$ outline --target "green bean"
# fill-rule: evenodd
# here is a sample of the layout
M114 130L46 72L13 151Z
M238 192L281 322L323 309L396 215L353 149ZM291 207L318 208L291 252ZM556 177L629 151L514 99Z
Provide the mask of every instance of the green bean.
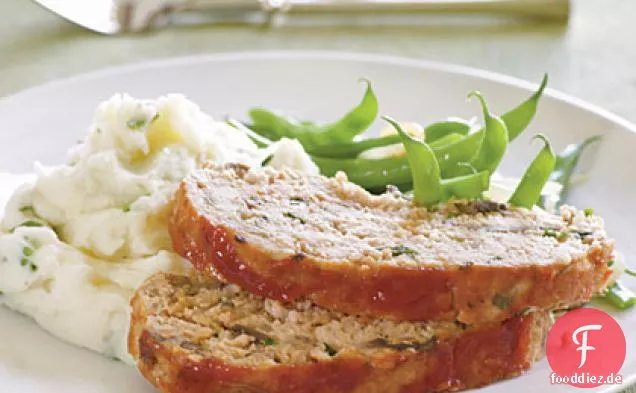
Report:
M296 122L261 109L256 109L250 112L255 132L277 141L284 136L299 139L310 154L322 157L321 165L329 170L325 173L333 172L335 162L325 158L345 158L352 159L362 152L371 148L391 145L399 142L399 136L395 135L352 142L349 133L346 140L335 140L325 130L338 131L333 125L317 126L308 122ZM465 172L457 166L461 162L470 162L482 141L485 130L483 128L451 143L431 146L437 158L443 178L449 178ZM546 75L537 91L522 104L502 116L502 120L507 124L510 141L519 135L526 127L534 115L539 100L547 82ZM359 178L367 181L372 179L373 187L383 187L376 181L387 176L381 174L391 173L404 180L409 165L405 165L406 161L398 157L384 160L388 167L379 174L373 174L367 170L357 171L350 167L353 163L340 161L343 165L341 169L349 174L351 178ZM377 111L377 100L370 87L368 86L362 103L341 121L333 124L356 124L347 120L360 116L371 123ZM432 129L450 127L450 123L442 126L445 122L432 124ZM463 132L462 127L458 125L455 134ZM366 168L370 163L362 161L361 165Z
M387 184L406 185L412 182L411 174L407 158L405 157L389 157L381 159L349 158L326 157L312 153L312 158L320 169L322 174L326 176L332 176L339 171L345 172L351 181L371 191L383 191ZM441 170L443 171L447 162L444 160L444 156L449 150L449 146L457 145L458 142L446 144L444 138L433 143L431 147L437 158ZM468 158L462 161L468 162L474 153L469 151ZM454 135L448 138L454 140L458 137Z
M319 168L322 174L326 176L333 176L339 171L346 173L350 181L355 183L372 192L384 192L388 184L396 185L401 189L408 189L412 183L412 177L407 157L403 156L399 157L390 157L379 159L353 158L340 158L324 157L317 155L312 155L312 159ZM431 147L436 156L438 155L437 151L444 148L446 142L452 143L457 138L462 136L451 134L432 143Z
M457 171L457 163L470 161L482 141L484 128L469 134L463 139L436 151L443 177L448 178L454 175L453 171ZM355 142L319 146L307 144L305 147L309 153L325 157L342 158L353 158L365 150L376 147L391 145L399 142L399 137L395 135L385 137L368 139ZM508 138L511 142L523 132L535 115L537 107L548 81L547 75L545 75L537 90L524 102L501 116L508 130ZM466 130L471 130L468 122L450 120L433 123L425 128L426 142L430 143L445 133L457 133L461 134Z
M459 133L451 133L433 141L429 143L429 145L435 152L435 149L439 149L450 144L452 144L457 142L463 138L465 136Z
M513 141L517 137L526 129L534 117L541 97L548 82L548 75L545 74L538 88L533 95L516 108L500 116L507 126L509 134L509 141Z
M260 108L253 108L248 113L252 123L247 126L260 135L272 140L278 140L282 138L291 136L292 131L302 127L302 125L293 119L288 118L268 110Z
M447 120L434 123L427 126L424 130L425 142L429 144L441 138L450 134L454 134L467 135L471 129L471 123L462 119L449 119Z
M342 171L347 174L349 180L373 192L385 192L387 184L405 184L404 188L409 188L412 183L411 174L406 157L397 158L391 157L384 159L343 159L315 156L310 156L317 165L324 176L334 176L338 171ZM233 119L227 119L228 124L244 132L260 147L265 147L269 145L273 142L262 136L257 134L241 123ZM399 135L393 135L399 144L400 139Z
M582 154L586 147L601 139L601 136L592 136L577 144L572 144L566 147L562 152L557 155L555 167L549 179L562 185L562 188L559 197L559 205L566 200L570 186L571 178Z
M336 123L321 126L308 122L300 122L283 117L262 109L254 109L250 113L253 122L254 132L250 137L260 146L266 146L270 141L286 137L299 139L324 174L330 176L341 170L349 175L350 180L370 190L379 190L392 183L406 188L413 182L408 157L393 157L377 160L355 158L360 152L373 148L400 143L400 135L394 135L357 141L351 140L371 124L377 113L377 100L368 81L367 90L361 104ZM465 135L467 124L461 121L451 121L436 123L426 128L430 130L428 135L429 145L437 159L442 178L447 179L460 174L465 174L466 170L460 168L460 162L472 163L474 158L478 166L496 167L493 161L486 161L486 157L493 158L490 154L483 153L482 162L475 157L481 146L488 146L483 143L486 133L486 128ZM548 79L544 78L540 87L531 97L519 106L501 117L508 128L508 135L511 140L521 133L535 113L537 104ZM254 137L257 133L267 139Z
M227 124L244 133L260 148L266 147L272 144L273 142L267 138L263 136L256 133L242 123L235 119L231 118L226 119Z
M284 137L298 140L306 147L313 145L326 145L336 142L350 142L358 135L365 131L374 121L378 112L378 102L369 80L362 80L368 85L365 94L359 105L335 122L323 125L317 125L306 121L302 122L283 116L262 108L254 108L248 112L252 123L251 127L255 132L272 140L278 140Z
M479 147L479 146L483 137L483 131L480 131L472 133L464 137L460 140L454 143L443 146L434 150L439 162L442 175L443 178L450 178L462 173L463 169L458 167L458 164L462 162L470 162L470 161Z
M383 116L383 119L392 125L396 130L400 136L407 152L407 158L412 174L414 193L414 202L419 205L424 206L430 206L440 202L442 196L441 177L439 166L436 158L431 148L425 142L414 139L406 133L398 122L387 116Z
M465 199L473 199L480 198L484 191L488 190L490 183L490 173L487 171L481 171L475 173L450 179L446 179L442 180L442 192L443 200L447 200L452 198Z
M460 162L469 162L482 141L485 130L482 128L477 131L469 134L462 140L436 151L442 173L443 178L453 177L460 171L456 165ZM527 127L534 116L540 99L547 83L548 78L546 73L538 89L525 101L515 108L502 115L501 118L506 125L508 132L508 140L510 142L520 135Z
M625 287L621 282L617 281L608 287L603 297L601 297L619 309L624 310L633 307L636 303L636 294L626 287Z
M400 143L400 139L399 135L389 135L382 137L365 139L358 141L341 143L337 143L326 145L310 145L306 146L306 151L311 154L323 157L338 158L354 158L364 151L373 148L386 146Z
M547 138L544 135L540 134L534 137L543 140L544 146L525 172L520 182L509 200L511 204L527 208L531 208L539 199L542 189L547 182L555 166L556 161L556 157Z
M329 158L354 158L364 151L374 148L387 146L400 143L401 140L399 135L390 135L382 137L365 139L358 141L342 143L336 143L328 145L311 145L305 147L308 154ZM463 136L460 131L443 136L430 143L431 148L438 148L459 141Z
M355 108L339 120L332 124L324 127L326 133L328 138L333 138L334 141L351 141L358 135L362 133L369 128L377 116L379 108L378 100L372 88L370 80L362 79L368 85L365 94L361 103Z
M316 156L312 156L312 159L319 168L322 174L326 176L332 176L341 171L347 174L350 181L359 185L370 191L384 191L387 185L392 184L399 185L412 183L412 178L407 157L395 157L380 159L366 159L362 158L348 159L329 158Z
M392 158L378 160L364 159L335 159L316 156L311 156L312 160L317 164L322 174L326 176L333 176L339 171L345 172L351 181L364 187L370 191L380 193L386 191L386 185L404 183L403 189L410 189L412 183L410 171L408 164L405 158L397 162ZM226 123L243 132L249 137L260 147L267 147L273 142L262 136L255 133L243 124L235 119L228 118ZM269 155L261 165L265 166L268 160L273 158ZM399 135L393 135L399 144L400 139Z
M501 118L492 115L489 110L483 97L479 92L471 92L468 97L476 97L479 101L482 108L484 119L484 134L481 144L474 157L471 159L470 164L478 171L487 171L490 173L494 173L505 154L508 144L508 131L506 125Z
M398 123L387 117L382 117L397 129L399 134L403 139L408 156L409 166L413 174L413 178L414 199L417 204L429 206L440 201L452 198L470 199L480 197L489 186L490 178L488 171L482 171L452 179L440 180L439 175L439 168L435 165L436 159L431 148L425 143L414 139L406 134ZM401 189L408 188L403 183ZM454 134L450 134L443 138L447 138ZM442 141L438 138L437 142Z

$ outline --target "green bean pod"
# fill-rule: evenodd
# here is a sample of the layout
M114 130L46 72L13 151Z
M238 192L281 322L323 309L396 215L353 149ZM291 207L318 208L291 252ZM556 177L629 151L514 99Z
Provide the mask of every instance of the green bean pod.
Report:
M226 121L229 125L242 132L252 140L259 148L263 148L268 146L272 144L273 142L267 138L255 132L237 120L229 117Z
M547 138L541 133L534 137L543 140L544 146L527 169L517 187L508 202L521 207L531 208L536 204L540 197L542 189L548 181L556 163L556 157Z
M471 123L462 119L448 119L450 120L440 121L426 126L424 130L425 142L429 144L450 134L454 134L467 135L471 129Z
M377 97L374 92L370 81L366 79L361 79L367 86L364 97L360 104L337 121L331 124L321 127L325 135L325 142L328 143L334 141L352 141L355 137L368 129L372 124L376 118L379 110L379 105Z
M311 145L306 147L306 152L312 155L328 158L354 158L364 151L374 148L387 146L401 143L400 135L389 135L382 137L365 139L358 141L343 143L336 143L328 145ZM446 145L457 142L463 138L464 134L460 133L452 133L442 136L430 143L431 148L440 148Z
M335 143L327 145L312 145L306 146L306 151L310 154L323 157L336 158L354 158L364 151L378 147L382 147L399 143L401 140L399 135L389 135L383 137L363 139L359 141L339 143Z
M490 173L494 173L505 154L508 144L508 131L506 125L501 118L492 115L489 110L483 97L479 92L471 92L468 97L476 97L479 101L481 105L483 113L485 126L482 141L479 148L469 163L478 171L487 171Z
M538 104L548 82L548 75L545 74L537 90L525 101L514 109L502 115L501 117L508 129L508 137L509 141L512 141L520 135L527 127L535 116Z
M251 120L251 128L257 133L274 141L286 137L292 139L298 139L304 147L315 145L328 145L335 142L350 142L358 135L364 132L373 122L377 116L379 107L377 98L368 80L363 80L368 86L361 102L353 109L338 120L330 124L320 125L305 121L298 121L262 108L253 108L248 113Z
M416 140L411 137L404 131L399 123L387 116L383 116L383 119L392 125L397 131L401 138L407 152L407 157L410 169L411 169L414 192L414 201L417 205L424 206L430 206L440 202L442 197L441 176L439 166L436 158L431 148L425 142Z
M443 178L450 178L462 173L462 169L457 165L462 162L470 162L479 148L479 146L483 137L483 131L479 130L464 137L460 140L454 143L443 146L434 150L439 162L442 175Z
M603 297L607 301L619 309L624 310L633 307L636 303L636 294L626 287L621 283L621 282L617 281L608 287Z
M413 181L407 157L394 157L382 159L365 159L361 158L349 159L325 158L327 157L312 156L312 159L319 168L322 174L326 176L332 176L341 171L347 174L349 180L368 190L375 192L383 192L389 184L399 185L404 184L409 184Z
M602 138L601 136L592 136L577 144L573 144L566 147L562 152L557 155L556 164L554 169L549 179L562 185L562 188L559 196L560 204L566 200L570 186L571 178L583 152L588 146Z
M436 151L442 173L442 177L445 178L456 176L458 169L457 164L460 162L469 162L472 158L473 154L477 151L482 140L485 129L482 128L477 131L469 134L462 140ZM506 125L508 132L508 141L511 142L525 130L535 115L538 104L548 81L547 73L537 90L525 101L515 108L502 115L501 118Z
M429 146L434 150L443 148L445 146L455 143L464 138L464 135L463 135L459 133L450 133L440 138L433 141L433 142L429 143Z
M487 171L481 171L475 173L450 179L446 179L442 180L442 192L443 200L448 200L453 198L460 199L476 199L481 197L483 193L490 187L490 173Z
M248 127L256 133L264 137L275 141L285 137L294 138L303 132L306 127L295 120L262 108L253 108L248 113L251 123Z
M328 125L319 126L309 122L299 122L263 109L253 109L250 113L254 135L247 135L260 146L266 146L269 139L274 141L285 137L298 139L308 152L325 175L330 176L341 170L349 175L350 180L370 190L380 190L385 188L387 184L396 184L406 187L413 182L407 157L394 157L376 160L354 158L363 151L373 148L395 144L401 141L399 135L355 141L351 140L370 125L377 114L377 100L368 81L367 90L361 103L340 120ZM440 122L427 127L437 131L429 132L430 147L437 159L442 178L447 179L467 172L458 169L461 162L471 163L485 138L486 128L465 135L466 125L459 121L455 126L448 122ZM516 108L503 115L502 119L508 129L509 141L522 132L535 114L537 105L547 82L547 77L544 77L539 89L527 100ZM265 136L267 139L254 138L255 135Z
M406 156L398 157L390 157L379 159L355 158L334 158L311 154L312 159L319 168L322 174L326 176L333 176L339 171L346 173L350 181L355 183L372 192L383 192L388 184L396 185L402 189L408 189L413 182L408 160ZM464 138L460 135L454 134L450 134L432 143L430 146L435 155L439 157L438 151L459 138Z
M395 184L399 185L404 184L402 189L410 189L412 182L411 175L407 160L403 157L399 159L391 158L377 160L365 159L336 159L317 156L311 156L312 160L316 163L323 175L328 176L334 176L338 171L342 171L347 174L349 180L373 192L380 193L385 191L388 184ZM227 123L246 134L251 139L260 147L266 147L272 144L272 141L254 132L239 121L229 118ZM400 138L398 134L394 136L399 144Z

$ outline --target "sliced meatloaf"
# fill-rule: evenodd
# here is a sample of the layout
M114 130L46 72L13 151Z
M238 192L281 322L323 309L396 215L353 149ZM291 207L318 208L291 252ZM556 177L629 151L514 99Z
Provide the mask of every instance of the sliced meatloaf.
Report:
M455 322L403 322L348 315L320 308L308 302L286 303L262 299L231 284L224 284L216 280L162 273L149 278L132 299L133 314L128 348L137 361L141 373L163 393L392 393L453 391L485 385L501 379L518 375L540 357L550 320L548 312L533 312L503 322L469 327Z
M605 286L611 271L608 264L613 254L613 242L606 238L602 220L568 208L560 215L528 210L486 200L449 202L434 209L415 207L411 201L397 191L376 196L347 181L343 174L333 178L269 169L250 170L238 165L212 167L196 172L185 180L178 191L170 231L175 250L190 260L197 269L220 277L260 296L285 301L308 299L323 307L344 312L403 320L456 320L469 324L506 319L528 307L547 309L571 306L588 300Z

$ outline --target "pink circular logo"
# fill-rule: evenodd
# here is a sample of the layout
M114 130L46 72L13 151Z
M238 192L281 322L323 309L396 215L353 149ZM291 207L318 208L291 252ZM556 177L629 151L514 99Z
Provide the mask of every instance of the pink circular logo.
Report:
M576 387L587 388L610 384L622 383L622 378L618 374L626 357L626 342L624 334L619 324L608 313L592 308L583 308L568 312L559 318L551 329L548 335L546 348L547 358L553 371L551 378L551 383L564 383Z

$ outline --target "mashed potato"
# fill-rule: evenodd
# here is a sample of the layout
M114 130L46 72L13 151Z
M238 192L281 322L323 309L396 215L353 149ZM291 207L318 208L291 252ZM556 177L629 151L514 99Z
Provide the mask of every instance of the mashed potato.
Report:
M155 101L142 101L123 95L117 95L99 106L85 141L70 149L66 164L50 168L35 164L35 178L18 188L7 203L0 227L0 302L33 318L44 328L63 340L132 363L126 345L129 317L129 300L135 289L149 276L158 271L184 271L189 268L182 258L172 252L167 226L174 191L184 177L207 161L242 163L257 167L267 158L271 166L289 166L316 174L319 170L296 141L283 140L261 151L247 136L224 123L215 121L200 110L198 106L178 94L162 97Z

